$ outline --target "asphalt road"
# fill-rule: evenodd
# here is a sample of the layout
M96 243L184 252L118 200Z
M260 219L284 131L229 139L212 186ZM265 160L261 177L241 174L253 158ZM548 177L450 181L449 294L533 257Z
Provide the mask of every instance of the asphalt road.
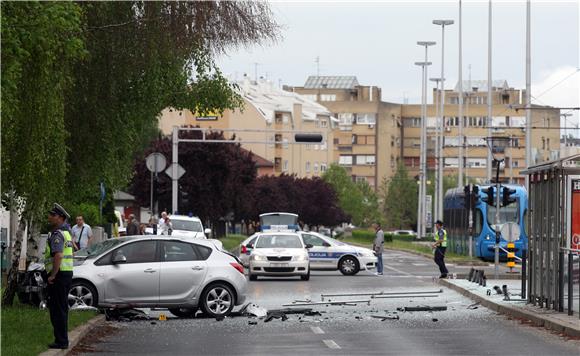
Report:
M255 326L248 322L256 320L245 317L226 318L222 321L201 318L189 319L169 318L165 321L156 320L109 323L86 338L73 354L209 355L486 355L580 355L580 341L566 339L515 320L510 320L485 308L466 309L473 301L443 287L443 292L434 297L391 299L373 299L370 304L360 304L356 306L325 306L313 307L321 316L288 315L288 320L275 319L267 323L260 319ZM432 278L438 275L435 265L429 259L405 253L386 251L385 256L385 276L378 277L364 271L353 277L344 277L338 272L313 272L309 282L292 279L262 279L250 283L249 300L260 306L271 309L296 300L309 299L320 302L322 293L392 292L437 290L441 288ZM447 306L449 310L438 312L400 312L396 308L416 305ZM371 315L399 315L399 320L372 319ZM160 311L151 311L150 315L156 318ZM462 271L462 267L452 267L451 270ZM334 300L352 299L348 297Z

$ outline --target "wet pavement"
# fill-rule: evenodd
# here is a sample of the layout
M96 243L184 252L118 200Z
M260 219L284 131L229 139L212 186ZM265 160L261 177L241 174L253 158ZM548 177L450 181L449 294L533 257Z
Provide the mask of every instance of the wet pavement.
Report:
M169 313L166 321L156 320L161 311L150 311L152 319L148 321L110 322L86 338L73 354L210 355L343 355L576 355L580 354L580 341L565 338L515 320L510 320L483 307L474 305L470 299L441 286L433 279L437 274L433 263L422 257L401 252L387 251L385 255L385 275L377 277L364 270L355 276L346 277L337 272L312 272L310 281L302 281L297 278L279 279L261 279L250 283L248 300L266 309L281 309L282 305L298 300L321 301L321 294L342 293L435 291L443 288L442 293L400 298L370 298L370 304L318 306L309 307L321 315L288 314L286 320L275 318L266 323L262 318L234 317L220 321L205 318L183 319L174 318ZM427 311L405 312L396 309L416 306L448 307L446 311ZM329 297L332 301L369 299L368 295L352 297Z

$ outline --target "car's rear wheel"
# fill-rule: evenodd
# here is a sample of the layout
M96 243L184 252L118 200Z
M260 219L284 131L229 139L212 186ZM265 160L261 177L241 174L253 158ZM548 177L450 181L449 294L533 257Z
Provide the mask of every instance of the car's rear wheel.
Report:
M299 276L301 277L301 280L306 281L308 281L310 278L310 269L309 269L306 275Z
M201 310L207 315L211 317L217 317L229 315L233 309L235 302L234 294L230 287L222 283L215 283L206 288L201 297Z
M98 303L98 298L97 293L94 287L89 283L85 281L79 280L81 281L73 281L70 290L69 288L68 299L69 308L86 306L93 307L97 307Z
M198 308L169 308L169 311L176 316L182 318L189 318L194 317L196 313L198 310Z
M339 263L339 268L340 272L344 275L354 275L359 272L360 269L358 261L353 257L351 256L347 256L343 258L342 258Z

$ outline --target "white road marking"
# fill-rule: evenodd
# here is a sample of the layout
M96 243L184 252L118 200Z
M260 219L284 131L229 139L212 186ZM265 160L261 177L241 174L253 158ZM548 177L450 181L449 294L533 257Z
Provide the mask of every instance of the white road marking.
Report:
M325 332L319 327L310 327L313 333L316 334L325 334Z
M332 340L322 340L323 342L328 348L333 349L338 349L342 348L334 341Z
M426 266L429 264L423 263L412 263L413 266Z
M394 271L401 274L409 276L413 276L413 274L397 269L391 266L394 265L391 263L389 264L388 265L386 264L385 263L384 268Z

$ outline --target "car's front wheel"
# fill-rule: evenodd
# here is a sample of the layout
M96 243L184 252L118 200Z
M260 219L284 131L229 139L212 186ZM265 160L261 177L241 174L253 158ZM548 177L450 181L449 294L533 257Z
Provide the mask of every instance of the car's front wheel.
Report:
M235 302L234 294L230 287L222 283L215 283L206 288L201 297L201 310L207 315L211 317L217 317L229 315L233 309Z
M194 317L196 313L198 310L198 308L169 308L169 311L176 316L182 318L189 318Z
M68 299L69 308L86 306L93 307L97 307L98 303L98 298L97 293L94 287L90 283L80 280L82 281L73 281L70 290L69 288Z
M344 275L354 275L359 272L360 267L358 262L354 257L350 256L347 256L340 260L339 264L339 268L340 272Z
M300 278L301 276L301 280L306 281L308 281L310 278L310 269L309 269L306 275L301 275Z

